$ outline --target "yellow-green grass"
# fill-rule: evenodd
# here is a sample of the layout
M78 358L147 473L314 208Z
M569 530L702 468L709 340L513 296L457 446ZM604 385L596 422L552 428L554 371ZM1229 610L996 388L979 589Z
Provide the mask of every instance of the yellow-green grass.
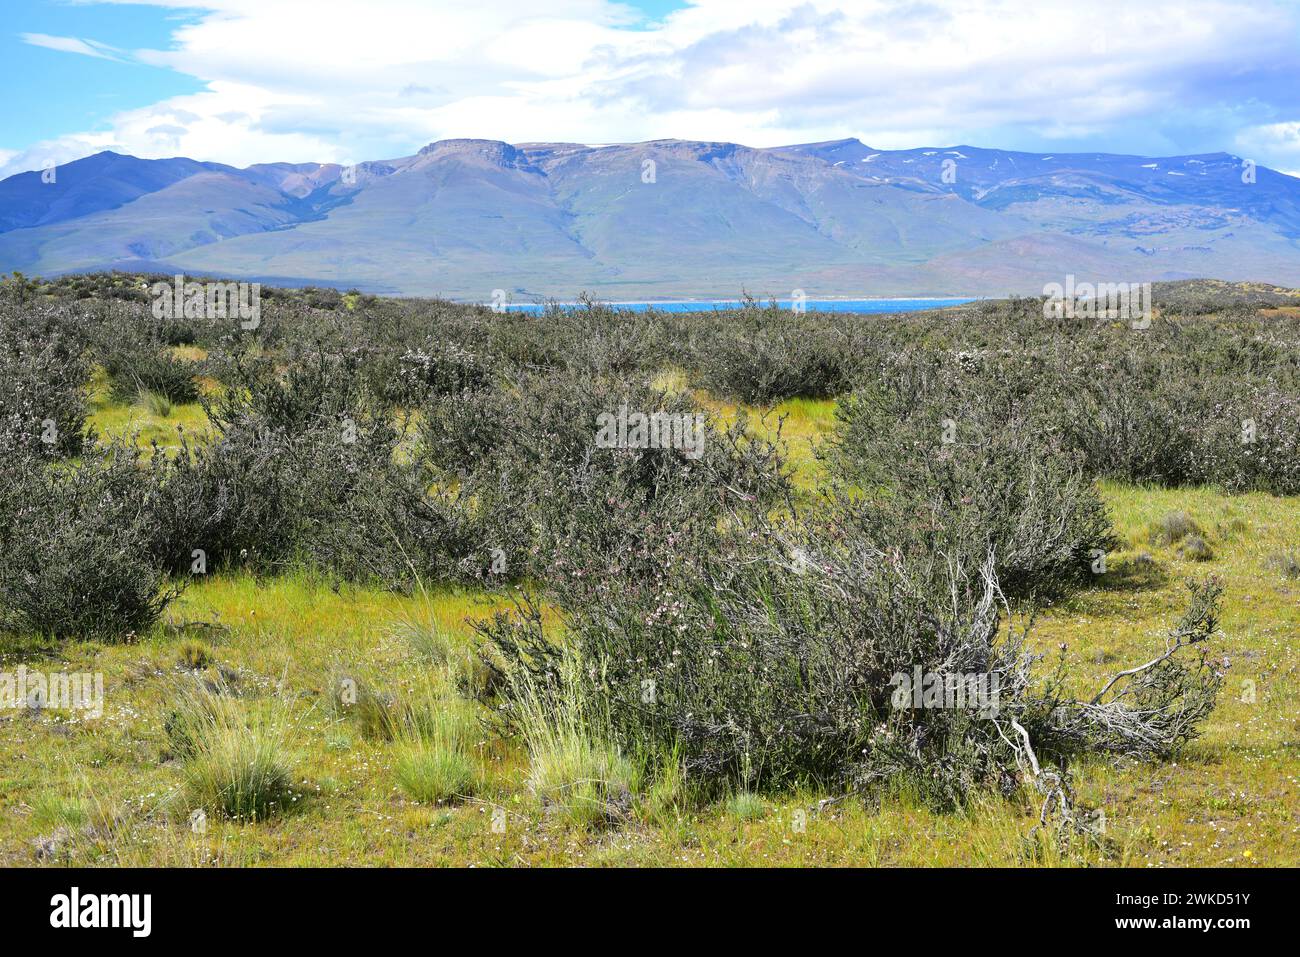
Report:
M377 823L424 811L399 792L394 772L396 742L368 740L350 720L330 707L330 676L341 670L364 675L402 702L424 693L431 673L394 631L401 618L430 615L456 640L468 646L467 620L487 614L500 603L487 596L456 591L413 597L340 587L301 574L262 582L245 576L212 576L190 587L156 630L127 645L72 644L55 651L12 639L3 647L3 669L13 671L20 661L31 670L104 673L104 717L77 721L69 713L6 713L0 717L0 859L10 864L36 861L33 840L56 832L48 813L36 813L54 794L78 807L103 805L122 821L112 832L74 830L62 843L86 860L116 863L182 863L203 857L195 848L210 847L218 859L241 863L307 861L325 864L367 860L368 849L388 842ZM230 686L233 694L253 708L284 705L296 727L293 765L302 799L292 813L256 825L209 818L202 836L191 831L183 762L171 756L164 722L184 697L207 683ZM522 781L523 770L515 756L485 737L476 759L483 763L483 798L510 796L503 782ZM199 671L189 670L183 648L198 636L211 650L212 664ZM390 862L400 861L399 844L386 851ZM233 842L226 852L215 851L226 840Z
M134 439L141 448L148 448L155 442L164 449L177 446L179 439L178 426L191 436L201 436L210 432L210 425L200 403L172 404L170 415L164 417L155 413L143 402L125 404L112 401L111 385L102 368L97 368L92 375L89 398L89 425L103 438Z
M1175 762L1140 765L1090 759L1076 768L1079 799L1105 811L1107 845L1066 848L1026 840L1038 812L1026 798L982 797L961 813L939 814L901 793L869 806L854 798L815 813L821 793L767 795L700 806L657 796L648 780L625 820L609 828L582 828L546 813L530 792L528 756L523 745L484 731L468 750L477 776L471 793L449 803L417 800L400 786L398 762L412 748L409 740L367 736L346 709L334 706L331 682L340 674L356 674L397 703L427 701L431 680L449 700L454 692L444 671L409 641L410 623L434 623L461 653L472 645L471 621L504 604L502 596L457 589L408 596L333 584L304 572L266 581L242 575L212 575L193 582L159 627L128 645L72 643L57 648L19 639L0 639L0 670L102 671L107 701L102 719L75 721L60 713L0 712L0 865L46 863L242 865L444 864L475 865L1025 865L1300 865L1300 640L1300 582L1281 573L1272 558L1300 545L1300 498L1226 494L1210 489L1167 490L1100 484L1123 544L1094 585L1041 612L1032 640L1051 656L1063 642L1081 694L1124 665L1148 660L1182 610L1185 576L1219 575L1226 586L1222 630L1212 653L1232 662L1218 707L1198 739ZM198 833L191 823L182 761L171 756L164 724L183 694L204 681L229 684L249 709L285 708L293 720L296 803L291 811L254 824L209 816ZM1149 526L1175 510L1188 513L1204 530L1215 557L1198 563L1149 542ZM812 438L828 428L831 403L785 403L797 432ZM817 476L812 458L792 445L791 458L805 480Z
M1036 638L1045 651L1064 643L1081 683L1100 688L1099 680L1130 663L1141 663L1163 649L1162 636L1181 611L1187 578L1216 574L1225 584L1221 637L1211 650L1215 658L1230 663L1218 706L1201 737L1173 764L1125 769L1100 760L1085 764L1082 797L1105 806L1111 823L1125 822L1127 832L1138 839L1138 862L1194 865L1300 863L1300 584L1281 573L1274 560L1300 542L1300 499L1254 494L1229 496L1210 489L1165 490L1103 483L1101 491L1124 543L1095 587L1076 594L1041 619ZM1203 528L1215 557L1197 563L1180 558L1176 548L1149 545L1150 526L1171 512L1184 511Z
M652 386L670 393L689 393L700 407L723 423L732 424L742 409L747 413L750 427L760 437L777 443L787 458L796 486L802 489L813 488L818 474L818 464L813 453L815 446L833 429L836 403L830 399L788 399L766 408L744 407L739 404L718 399L705 390L691 387L686 373L679 369L672 369L658 375L652 382Z

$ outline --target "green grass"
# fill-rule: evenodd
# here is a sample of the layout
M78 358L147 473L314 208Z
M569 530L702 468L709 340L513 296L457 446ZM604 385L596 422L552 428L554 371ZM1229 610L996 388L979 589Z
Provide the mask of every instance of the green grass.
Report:
M732 816L742 821L756 821L766 817L768 810L767 804L761 796L748 792L742 791L732 796L727 805L727 809Z
M426 803L439 803L469 796L475 788L476 770L471 759L461 751L425 742L399 744L395 758L395 777L402 790L415 801Z
M1300 750L1300 580L1287 570L1300 538L1300 498L1224 494L1213 489L1152 490L1106 482L1100 488L1122 541L1094 585L1042 610L1033 639L1045 653L1064 645L1081 692L1157 647L1183 606L1183 578L1215 573L1226 583L1221 637L1213 652L1231 663L1219 706L1196 741L1175 762L1147 765L1091 760L1078 766L1078 797L1106 812L1106 845L1059 849L1025 841L1036 814L1026 801L986 797L959 813L938 814L904 793L882 798L877 807L851 798L816 812L821 792L739 796L702 805L688 799L689 783L667 776L647 781L612 749L558 727L527 740L500 740L460 714L439 722L455 709L454 671L471 645L469 621L502 606L502 597L470 590L441 590L413 597L332 584L305 572L272 579L215 573L192 585L168 611L166 622L128 646L78 642L56 648L22 638L0 639L0 669L99 670L105 677L105 714L95 722L60 713L0 714L0 866L37 864L36 841L58 834L61 850L51 863L160 865L598 865L1201 866L1300 865ZM218 732L209 732L210 768L173 753L164 725L185 694L205 682L229 687ZM280 773L291 814L227 816L220 808L248 810L248 802L214 800L214 795L254 793L230 774L246 757ZM392 732L377 735L332 702L338 674L355 674L392 701ZM793 439L818 436L829 426L830 403L792 403L785 437L801 481L816 479L815 465ZM1151 539L1151 527L1177 511L1197 523L1213 557L1197 562ZM138 408L104 407L95 413L101 423L143 414ZM197 802L214 807L199 833L188 819Z
M142 449L155 442L164 449L173 448L178 445L178 427L192 437L203 436L209 432L210 426L200 403L175 404L165 397L146 392L136 402L128 404L114 402L111 393L111 384L102 369L96 369L92 377L89 398L90 415L88 424L103 437L133 438Z
M290 732L290 718L278 703L270 708L250 706L223 693L200 692L183 698L180 710L187 744L183 757L183 798L188 807L218 813L235 820L260 821L275 816L297 801L287 739Z
M395 737L395 776L398 784L410 798L423 803L438 803L467 798L477 790L481 775L475 757L481 732L472 706L455 697L445 680L439 682L436 672L427 677L405 709L406 721Z
M81 799L50 793L36 796L31 806L31 815L33 823L45 830L52 831L58 828L76 829L84 825L88 815Z
M628 760L608 741L595 736L592 729L603 725L599 715L588 712L574 676L582 666L573 655L565 653L559 675L561 690L550 700L525 672L514 712L527 753L529 769L527 788L537 805L550 821L585 829L604 827L629 815L640 778Z

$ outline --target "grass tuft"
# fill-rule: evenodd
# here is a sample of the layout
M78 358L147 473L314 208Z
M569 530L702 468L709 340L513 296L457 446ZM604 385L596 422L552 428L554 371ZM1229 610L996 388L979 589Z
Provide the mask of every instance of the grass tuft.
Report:
M1300 559L1295 552L1279 552L1271 555L1266 559L1266 565L1277 572L1283 577L1290 580L1300 579Z
M44 831L62 827L70 830L80 828L87 822L88 814L84 802L77 798L71 798L49 792L34 797L31 806L32 822Z
M479 726L471 704L449 695L449 675L434 671L419 678L400 708L401 720L395 731L395 770L399 786L414 800L426 803L439 803L469 796L478 790L481 777L473 756L479 737Z
M740 820L745 821L760 820L768 814L768 807L765 801L757 795L743 790L731 797L727 804L728 814Z
M1214 555L1213 550L1203 537L1199 535L1189 535L1182 543L1179 549L1180 556L1186 560L1199 562L1213 559Z
M186 640L179 645L177 651L178 664L183 668L194 671L202 670L214 661L214 656L211 648L203 642L196 640Z
M241 701L229 697L198 693L189 695L181 705L179 725L185 728L188 741L183 771L185 796L192 806L238 820L261 821L273 816L294 801L293 776L287 745L289 726L286 712L276 703L269 712L248 710Z
M470 756L458 746L416 739L398 745L395 754L395 767L398 784L406 794L416 801L427 803L438 803L467 797L475 792L479 778L478 770Z
M516 700L517 717L527 746L530 766L527 787L549 818L561 823L584 829L610 824L626 817L640 778L630 761L595 731L602 725L582 698L574 674L578 666L572 655L566 653L557 697L551 700L541 688L533 686ZM517 680L530 681L522 676Z
M329 700L334 717L354 723L363 737L369 740L390 741L400 732L402 719L394 696L375 688L372 682L357 672L335 668L329 679Z
M1195 520L1185 511L1169 512L1159 520L1151 525L1149 532L1149 540L1153 545L1166 546L1177 544L1185 538L1192 535L1202 536L1202 530Z
M175 405L169 397L161 393L146 389L141 389L136 400L142 408L149 413L160 418L170 418L175 410Z

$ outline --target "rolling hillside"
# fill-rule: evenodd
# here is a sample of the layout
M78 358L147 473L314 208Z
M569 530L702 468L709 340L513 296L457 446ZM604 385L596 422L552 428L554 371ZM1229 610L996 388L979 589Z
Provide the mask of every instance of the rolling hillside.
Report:
M503 288L513 299L570 298L585 290L608 299L734 296L743 290L765 298L804 289L810 296L1035 294L1067 273L1098 281L1157 281L1208 276L1300 286L1300 180L1262 167L1245 177L1242 159L1224 154L1159 158L1102 154L1040 155L968 147L880 152L854 139L769 149L677 140L593 147L575 144L445 140L402 158L365 163L347 171L334 164L266 164L240 169L182 158L150 161L106 152L59 167L53 184L34 171L0 181L0 270L44 274L107 268L174 271L480 300Z

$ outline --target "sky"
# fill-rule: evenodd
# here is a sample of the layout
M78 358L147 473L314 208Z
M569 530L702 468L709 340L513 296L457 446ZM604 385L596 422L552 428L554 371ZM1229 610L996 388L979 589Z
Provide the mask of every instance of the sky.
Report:
M725 141L760 147L855 137L880 150L967 145L1033 151L1126 153L1157 156L1225 151L1300 176L1300 0L688 0L148 0L5 0L0 28L0 177L62 163L107 149L148 158L182 156L240 166L269 161L350 163L409 155L432 140L462 137L597 144L671 138Z

